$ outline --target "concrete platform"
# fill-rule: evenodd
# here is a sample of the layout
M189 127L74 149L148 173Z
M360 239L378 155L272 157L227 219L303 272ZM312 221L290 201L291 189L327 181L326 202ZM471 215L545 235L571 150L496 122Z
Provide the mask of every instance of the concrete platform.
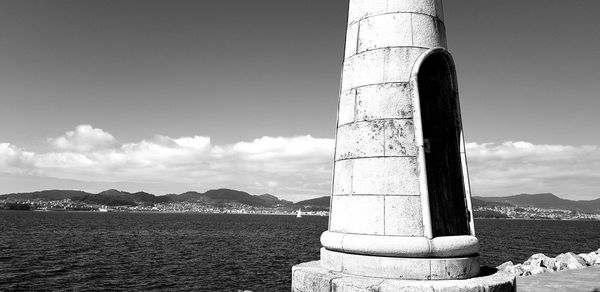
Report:
M453 291L470 292L511 292L516 291L516 286L515 277L506 273L497 271L496 269L482 268L482 276L464 280L405 280L355 276L328 270L321 267L319 261L314 261L297 265L292 268L292 292L328 292L332 291L357 292L362 291L367 292L391 292L406 291L449 292Z
M522 277L517 277L518 291L521 292L548 291L562 291L577 292L581 291L590 292L595 291L600 292L600 266L596 266L575 270L570 270L553 273L548 273Z

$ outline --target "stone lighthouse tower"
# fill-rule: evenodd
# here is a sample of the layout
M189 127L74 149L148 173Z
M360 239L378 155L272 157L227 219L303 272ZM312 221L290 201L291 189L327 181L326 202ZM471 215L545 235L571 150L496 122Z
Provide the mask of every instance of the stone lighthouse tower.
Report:
M469 183L461 120L456 73L453 60L446 48L446 36L441 0L350 0L348 23L339 104L329 229L321 235L321 260L293 267L293 291L329 291L334 288L362 291L359 287L377 287L378 291L394 291L408 287L415 291L431 291L434 287L452 290L457 279L461 285L499 288L501 292L514 290L514 278L500 273L482 276L479 261L479 244L474 231Z

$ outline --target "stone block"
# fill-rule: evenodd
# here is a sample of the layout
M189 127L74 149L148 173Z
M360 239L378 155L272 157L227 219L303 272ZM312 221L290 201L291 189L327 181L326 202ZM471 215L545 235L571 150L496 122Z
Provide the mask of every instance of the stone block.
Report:
M350 0L349 5L349 10L348 23L351 24L360 20L368 16L380 14L385 12L388 4L388 0Z
M384 281L383 279L362 277L344 277L340 278L333 279L331 283L332 291L341 292L379 292L379 285Z
M412 92L409 83L387 83L370 86L367 86L356 89L356 120L360 121L378 119L386 119L413 118Z
M394 14L386 14L370 17L360 22L360 29L358 37L358 46L357 53L380 48L404 46L412 46L411 14L405 13L396 13Z
M320 268L317 261L309 263L297 265L292 268L292 276L293 280L292 285L292 291L298 292L321 291L330 291L331 281L335 278L341 276Z
M372 84L383 83L384 65L386 54L385 50L376 50L374 51L366 52L354 55L344 61L343 67L342 92L351 89L361 86Z
M345 48L345 59L357 53L358 41L358 32L359 24L357 21L356 23L350 24L347 29Z
M335 162L334 168L333 189L333 195L350 195L352 191L352 180L353 164L354 160L343 160Z
M415 291L424 292L436 292L432 286L432 285L428 286L424 285L424 281L413 281L402 280L398 281L384 281L380 286L378 292L417 292Z
M373 157L384 156L384 145L385 141L384 136L384 126L388 123L385 121L367 121L365 122L359 122L343 125L338 128L338 132L336 138L336 161L342 159L368 157Z
M384 83L395 83L402 82L406 83L410 81L412 68L416 60L426 49L420 48L404 47L402 48L390 48L368 51L354 55L344 61L343 68L343 74L341 90L344 91L363 86Z
M422 280L467 279L479 275L479 256L455 258L417 258L377 256L356 254L332 251L325 249L321 249L322 266L330 270L337 272L366 277L376 277L393 279L414 280ZM335 266L328 266L327 263L335 263Z
M418 48L391 48L385 50L386 52L384 63L384 71L383 82L409 82L411 77L412 69L419 56L426 51L426 49Z
M413 123L412 119L398 119L396 120L390 120L386 121L384 130L385 138L385 144L384 156L417 156L417 148L415 142L415 136Z
M441 0L391 0L387 1L383 0L351 0L350 3L348 23L351 24L365 18L386 13L414 13L440 17L440 20L443 20L443 14L441 10Z
M414 236L423 236L424 229L423 224L422 208L420 196L385 196L385 235Z
M345 274L337 272L333 272L321 267L319 263L315 261L297 265L292 268L292 291L297 292L320 292L343 291L367 291L390 292L420 292L424 291L428 292L439 291L458 292L472 291L483 292L512 292L516 291L516 284L515 277L502 272L494 271L479 277L463 280L444 280L426 281L416 280L394 279L379 277L365 277ZM322 285L327 282L330 285ZM308 278L307 274L312 274Z
M356 90L352 90L344 92L340 96L338 114L338 126L354 122L355 116L355 110Z
M384 235L384 200L383 196L332 196L332 201L330 221L330 226L329 230L333 232Z
M412 22L413 44L414 46L430 48L437 47L447 47L442 37L444 31L442 22L438 21L436 18L431 16L418 14L414 14L412 18Z
M418 178L417 159L414 157L386 157L384 158L363 158L354 160L352 180L352 194L359 195L359 194L368 195L420 195Z
M436 16L436 11L435 0L392 0L388 1L388 5L387 10L388 13L395 12L412 12L420 14L424 14L434 16Z

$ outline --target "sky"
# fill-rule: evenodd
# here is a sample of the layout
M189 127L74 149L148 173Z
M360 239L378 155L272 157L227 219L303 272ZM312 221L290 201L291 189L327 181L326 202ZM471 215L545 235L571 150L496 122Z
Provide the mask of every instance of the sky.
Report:
M258 194L268 193L295 201L330 194L337 104L348 5L347 0L116 0L0 0L0 194L48 189L75 189L96 192L111 188L127 191L147 191L158 195L227 187ZM597 20L598 0L562 1L553 0L503 1L445 0L444 9L448 46L456 62L473 195L488 196L551 192L568 199L595 199L600 197L600 137L596 129L600 123L600 33Z

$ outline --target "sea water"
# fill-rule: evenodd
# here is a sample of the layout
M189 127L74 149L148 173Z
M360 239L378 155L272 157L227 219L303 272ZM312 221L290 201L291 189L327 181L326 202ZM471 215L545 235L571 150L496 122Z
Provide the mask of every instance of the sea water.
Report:
M319 259L319 235L327 229L327 217L304 216L300 219L293 216L143 213L45 212L0 211L0 290L93 290L236 291L240 290L263 291L288 291L291 284L291 267L299 263ZM493 267L507 260L523 263L531 254L540 252L553 256L565 251L588 252L600 248L600 221L535 221L513 220L476 220L477 236L481 241L482 262Z

